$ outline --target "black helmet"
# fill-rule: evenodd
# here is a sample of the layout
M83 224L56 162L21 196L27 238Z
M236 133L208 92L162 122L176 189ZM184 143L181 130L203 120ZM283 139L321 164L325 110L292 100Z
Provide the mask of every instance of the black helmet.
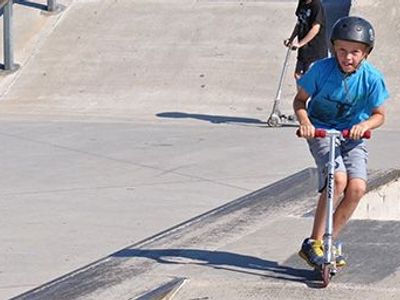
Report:
M375 34L374 30L372 26L369 22L362 18L353 16L348 16L339 19L334 25L332 30L330 39L332 43L336 40L344 40L363 43L370 47L370 52L374 46Z

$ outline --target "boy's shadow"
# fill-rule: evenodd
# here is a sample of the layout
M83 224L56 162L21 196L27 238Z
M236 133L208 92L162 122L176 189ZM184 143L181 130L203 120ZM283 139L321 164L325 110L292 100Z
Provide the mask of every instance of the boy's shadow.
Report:
M151 259L162 264L171 264L194 265L208 267L242 273L250 275L254 275L266 278L304 283L310 287L316 288L320 288L321 286L319 273L314 270L297 268L281 265L276 262L262 259L257 257L249 256L230 252L193 249L124 249L113 254L112 257L139 257Z

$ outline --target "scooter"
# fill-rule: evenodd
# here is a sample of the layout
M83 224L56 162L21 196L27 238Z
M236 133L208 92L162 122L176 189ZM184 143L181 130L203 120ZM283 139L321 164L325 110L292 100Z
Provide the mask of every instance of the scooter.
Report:
M297 125L296 115L286 115L281 112L280 107L282 87L283 83L288 67L289 63L289 59L292 51L297 49L294 47L288 47L287 50L283 66L282 71L280 75L279 83L274 102L272 111L267 121L268 126L273 127L279 127L283 125Z
M334 178L335 168L335 148L337 139L344 139L349 138L350 129L341 131L334 130L316 129L314 136L316 138L322 138L329 137L330 143L329 160L328 164L327 187L326 191L327 195L327 203L326 207L327 215L325 229L325 233L323 237L323 249L324 255L323 264L316 269L321 273L323 283L323 287L327 287L332 277L337 273L338 269L336 265L336 256L341 254L342 250L342 243L336 243L336 252L333 246L333 228L334 198L335 182ZM371 131L366 131L362 138L370 139L371 135Z

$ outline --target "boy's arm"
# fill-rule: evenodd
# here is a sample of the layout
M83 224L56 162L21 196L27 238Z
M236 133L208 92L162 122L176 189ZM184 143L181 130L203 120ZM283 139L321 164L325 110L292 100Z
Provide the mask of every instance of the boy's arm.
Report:
M300 40L295 44L292 45L299 48L306 45L315 38L315 37L319 32L321 30L321 26L325 26L326 20L325 22L325 17L323 11L323 7L320 5L314 5L311 9L311 14L310 18L311 22L311 28L307 34Z
M314 23L312 26L312 27L305 37L296 43L295 41L292 45L298 48L305 46L308 43L313 39L315 38L315 36L319 33L321 26L319 23Z
M383 105L380 106L373 109L372 114L369 119L353 126L350 131L350 135L349 137L353 139L360 139L364 134L367 130L371 130L379 127L384 123L386 111Z
M293 41L298 34L299 26L300 25L296 24L292 32L292 33L289 38L284 41L284 45L288 47L293 43Z
M308 116L307 110L306 107L306 103L309 97L309 96L306 91L302 88L300 88L300 89L297 93L294 99L293 104L294 111L299 122L299 128L298 133L300 137L308 138L312 138L314 137L315 129L310 120Z

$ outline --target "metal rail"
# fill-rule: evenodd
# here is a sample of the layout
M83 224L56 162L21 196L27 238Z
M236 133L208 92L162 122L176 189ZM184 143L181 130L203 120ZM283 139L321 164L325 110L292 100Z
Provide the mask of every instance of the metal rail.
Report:
M57 9L57 1L55 0L47 0L47 10L50 12L55 12Z
M14 63L14 51L13 47L14 42L13 29L13 6L14 0L0 0L0 7L3 11L3 49L4 65L1 66L4 71L10 73L18 69L18 65ZM51 13L57 12L59 8L56 0L47 0L47 11Z
M13 0L2 0L0 4L3 11L3 44L4 60L4 64L3 69L6 71L13 71L19 67L14 63L13 46L13 17L12 19L13 13Z

